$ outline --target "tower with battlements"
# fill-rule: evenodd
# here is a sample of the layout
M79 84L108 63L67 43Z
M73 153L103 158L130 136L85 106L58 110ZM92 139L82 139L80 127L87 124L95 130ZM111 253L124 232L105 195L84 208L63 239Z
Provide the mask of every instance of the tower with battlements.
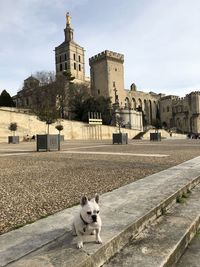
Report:
M107 97L111 97L112 104L120 101L120 99L123 99L124 91L124 69L123 65L124 61L124 55L122 54L106 50L105 51L94 56L89 59L90 70L91 88L92 95L96 96L101 95Z
M56 74L58 75L62 73L63 71L67 71L71 73L74 78L75 76L75 82L84 82L85 80L85 63L84 52L84 48L77 44L74 40L74 31L72 27L71 26L71 19L69 13L67 13L66 16L66 27L64 30L65 39L64 42L55 48L55 58Z

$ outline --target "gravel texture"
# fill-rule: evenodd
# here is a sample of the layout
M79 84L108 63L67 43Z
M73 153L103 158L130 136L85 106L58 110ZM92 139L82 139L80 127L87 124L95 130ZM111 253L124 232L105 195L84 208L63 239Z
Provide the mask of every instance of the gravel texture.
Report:
M85 194L91 197L97 192L101 194L165 169L200 155L200 140L165 140L160 142L136 141L130 141L128 145L111 145L110 141L93 142L79 141L69 141L63 143L61 152L32 152L27 154L9 155L20 150L24 150L31 151L35 150L35 143L25 143L14 145L0 144L0 167L1 171L0 176L0 234L1 234L59 211L78 203L82 195ZM64 150L130 153L157 154L166 154L170 156L161 158L155 157L146 157L115 155L92 155L82 154L62 153Z

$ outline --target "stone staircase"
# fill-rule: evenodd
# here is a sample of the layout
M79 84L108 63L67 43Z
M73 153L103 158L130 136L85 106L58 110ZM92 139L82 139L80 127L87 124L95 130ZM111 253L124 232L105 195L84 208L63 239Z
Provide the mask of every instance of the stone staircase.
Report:
M185 134L174 133L173 131L172 135L167 131L163 129L159 129L158 132L161 133L161 138L164 139L187 139L187 135ZM140 139L145 140L150 140L150 133L155 133L155 129L149 129L147 130L139 133L131 139L133 139L133 140L137 139L142 140Z
M73 215L79 211L79 207L73 207L24 227L0 236L0 266L19 267L90 267L103 266L107 267L116 266L158 267L165 266L174 266L178 261L181 256L192 239L198 231L200 222L200 186L198 185L200 181L200 156L181 164L155 174L149 176L115 190L107 193L101 196L101 215L103 223L103 227L101 236L103 240L103 245L94 244L94 237L91 236L84 245L83 249L79 250L76 248L75 241L71 235L70 226ZM194 265L189 265L186 267L197 267Z
M139 133L134 137L131 139L135 140L139 140L142 139L143 135L147 132L144 131Z
M197 234L200 223L200 186L198 185L192 192L191 194L184 194L185 197L179 198L179 203L174 204L165 214L155 221L137 236L133 237L131 241L115 256L106 264L102 265L105 267L120 267L124 266L129 267L135 266L140 267L156 267L161 266L170 267L175 266L177 262L193 238ZM198 245L199 251L195 251L196 258L199 255L199 260L198 265L192 260L189 265L184 265L188 267L195 267L200 266L200 244ZM184 260L182 259L177 266L183 266L182 264L190 257L185 252ZM194 249L193 251L193 257L194 255Z

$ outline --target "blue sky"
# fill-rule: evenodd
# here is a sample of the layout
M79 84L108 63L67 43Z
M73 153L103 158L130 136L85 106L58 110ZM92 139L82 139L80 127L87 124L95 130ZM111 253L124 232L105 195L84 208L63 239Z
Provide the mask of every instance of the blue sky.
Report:
M86 49L86 73L89 77L89 67L88 58L107 49L124 54L125 58L124 68L125 78L125 87L128 89L133 81L139 90L183 96L193 90L200 90L200 0L92 0L0 0L0 91L6 89L12 96L21 88L24 79L38 71L54 71L54 48L64 41L65 14L68 10L72 17L71 22L74 32L74 40Z

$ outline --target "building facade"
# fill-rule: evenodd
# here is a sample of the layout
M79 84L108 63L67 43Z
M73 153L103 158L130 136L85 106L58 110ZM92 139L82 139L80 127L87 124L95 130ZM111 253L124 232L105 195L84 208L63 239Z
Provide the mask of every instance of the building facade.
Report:
M138 90L135 84L131 84L130 89L125 89L124 84L124 55L116 52L106 50L94 56L89 59L90 71L90 82L85 78L85 61L84 48L74 41L74 31L71 25L71 19L68 12L66 15L66 26L64 30L65 41L55 48L55 64L56 76L63 74L64 71L69 72L75 78L73 82L78 83L90 83L91 87L91 93L94 97L99 96L110 97L114 108L117 114L121 114L124 120L125 127L135 129L143 130L143 124L155 126L159 120L161 125L168 129L175 128L179 131L185 133L190 133L200 134L200 92L193 92L187 95L183 99L176 96L166 96L162 94L157 94L153 92L148 93ZM32 97L34 94L34 88L40 86L38 80L31 76L25 80L23 88L17 95L13 97L17 107L30 108L32 101Z
M111 98L112 104L118 104L118 110L124 110L122 113L125 121L125 125L132 125L131 120L132 114L139 111L143 112L146 123L147 124L151 125L156 123L156 114L159 107L159 103L160 95L153 93L145 93L137 90L135 84L132 84L130 90L126 90L124 87L124 55L111 51L107 50L103 52L96 55L89 59L90 69L91 87L91 91L94 96L102 95ZM123 114L127 114L126 116Z
M13 97L13 101L15 102L16 107L27 108L31 108L33 103L34 92L36 88L38 88L40 83L39 80L32 76L31 76L24 80L24 81L23 85L22 90L19 91L16 96Z
M160 100L160 112L162 125L169 129L174 128L181 132L185 133L189 133L200 134L200 91L196 91L186 95L185 97L181 98L177 96L171 96L173 95L162 97Z

